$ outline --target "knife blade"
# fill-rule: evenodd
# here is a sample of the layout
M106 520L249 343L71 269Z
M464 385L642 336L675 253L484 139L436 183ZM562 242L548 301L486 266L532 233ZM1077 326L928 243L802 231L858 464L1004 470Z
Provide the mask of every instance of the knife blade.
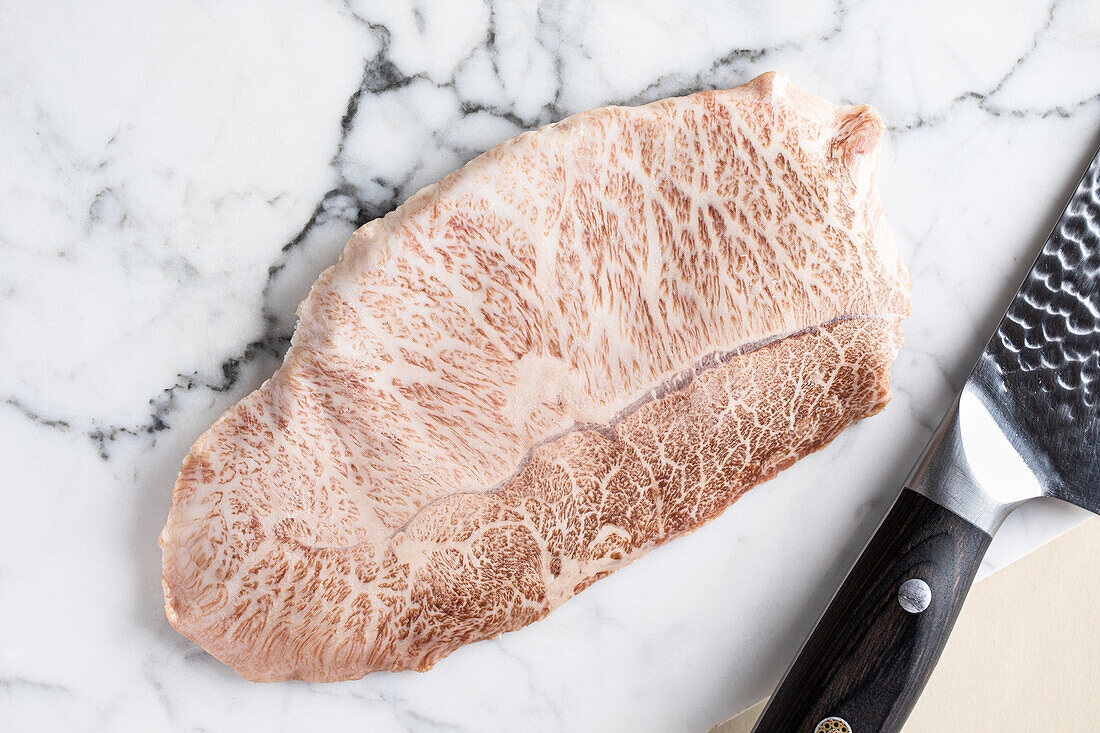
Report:
M898 731L903 725L934 667L992 537L1008 514L1028 499L1051 496L1100 513L1100 156L1097 152L949 411L944 417L891 508L780 683L753 730L757 733L858 733Z

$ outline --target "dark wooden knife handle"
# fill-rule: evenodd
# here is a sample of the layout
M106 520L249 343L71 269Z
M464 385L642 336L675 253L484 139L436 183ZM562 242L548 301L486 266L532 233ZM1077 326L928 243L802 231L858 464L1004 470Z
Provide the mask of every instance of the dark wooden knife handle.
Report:
M844 582L759 719L753 733L815 733L823 720L835 717L847 723L852 733L873 733L899 731L932 672L992 537L923 495L904 489ZM825 731L845 730L837 722L821 726ZM917 611L926 599L927 608Z

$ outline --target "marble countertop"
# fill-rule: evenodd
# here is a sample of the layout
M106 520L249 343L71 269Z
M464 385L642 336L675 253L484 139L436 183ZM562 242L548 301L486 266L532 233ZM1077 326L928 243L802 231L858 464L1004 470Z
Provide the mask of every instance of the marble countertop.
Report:
M766 695L891 501L1100 140L1100 7L1089 0L1038 2L609 2L471 0L360 2L313 0L151 3L133 0L75 3L0 1L0 457L6 469L0 490L0 728L16 730L297 730L342 727L373 731L703 731ZM578 110L739 84L770 68L786 72L795 84L838 102L875 104L889 126L879 182L895 239L914 281L914 309L893 374L895 399L886 410L748 495L722 517L597 584L538 624L458 651L427 673L373 674L360 681L328 685L247 683L172 630L163 616L158 538L180 461L195 438L223 411L275 370L292 332L294 307L354 229L503 139ZM983 569L988 573L1078 523L1082 512L1047 501L1020 509L997 536Z

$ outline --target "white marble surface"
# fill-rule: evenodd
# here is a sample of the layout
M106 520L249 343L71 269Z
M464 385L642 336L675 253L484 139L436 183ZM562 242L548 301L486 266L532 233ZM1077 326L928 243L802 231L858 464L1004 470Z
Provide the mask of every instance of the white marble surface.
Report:
M636 2L460 0L165 2L106 0L94 3L0 1L0 462L0 730L298 730L342 727L373 731L703 731L766 694L895 493L1100 139L1100 5L1090 0L1042 2ZM189 445L219 413L273 372L293 326L293 308L354 228L499 141L574 111L741 83L769 68L834 101L874 103L891 127L879 178L895 237L914 278L914 313L894 372L895 400L887 410L749 495L717 521L603 581L533 627L460 650L430 673L374 674L361 681L329 685L246 683L173 631L163 617L156 538L168 510L172 480ZM1080 511L1047 504L1027 507L1009 520L988 556L988 572L1080 521Z

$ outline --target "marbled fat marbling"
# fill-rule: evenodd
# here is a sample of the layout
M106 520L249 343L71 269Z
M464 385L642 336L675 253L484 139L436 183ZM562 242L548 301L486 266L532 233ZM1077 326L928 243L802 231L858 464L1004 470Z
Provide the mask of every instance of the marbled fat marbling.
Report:
M1086 0L1045 3L658 3L508 2L151 4L119 0L96 4L0 3L0 427L6 479L0 502L0 723L15 730L300 729L320 722L366 730L704 730L766 695L888 505L1022 276L1100 138L1100 8ZM219 414L275 370L293 326L294 307L354 229L503 139L580 110L739 84L768 69L784 70L796 84L839 103L873 103L890 126L878 179L896 243L913 276L914 308L894 373L891 407L749 495L724 517L605 580L530 628L460 650L425 675L381 673L338 685L248 684L173 631L163 617L156 538L168 508L172 481L188 446ZM1081 512L1044 502L1019 511L1003 528L986 560L987 573L1078 522Z

